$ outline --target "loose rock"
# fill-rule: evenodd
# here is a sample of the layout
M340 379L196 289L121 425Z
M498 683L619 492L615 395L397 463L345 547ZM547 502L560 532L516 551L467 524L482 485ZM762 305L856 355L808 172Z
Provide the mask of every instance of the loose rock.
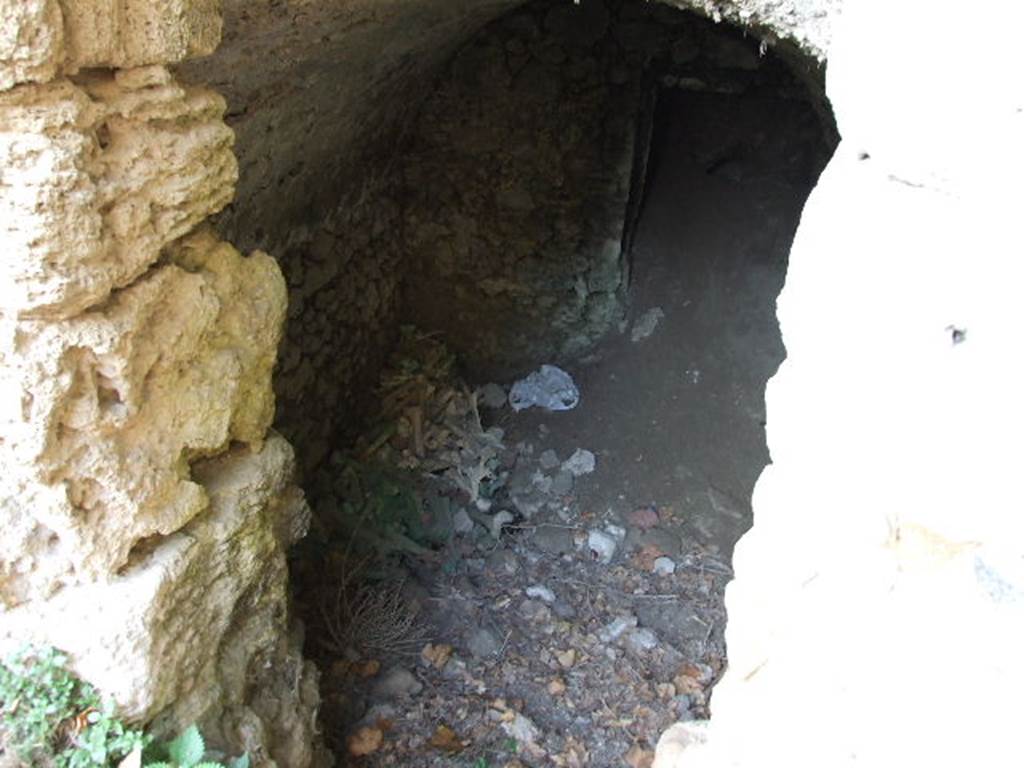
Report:
M453 530L458 534L465 534L470 533L473 529L474 523L465 509L459 509L455 514L453 518Z
M626 633L624 640L626 647L635 653L638 653L654 649L658 644L657 636L650 630L646 628L637 628Z
M676 567L675 562L669 557L658 557L653 564L653 572L658 575L670 575L674 574Z
M499 385L495 383L490 383L477 390L477 397L479 404L491 409L496 410L505 406L507 402L507 396L505 390Z
M552 449L548 449L540 454L538 461L542 469L549 470L559 466L560 462L556 452Z
M597 530L591 530L588 535L587 543L590 551L595 558L605 564L610 563L614 556L617 548L617 543L616 539L607 533Z
M417 694L424 688L421 682L408 670L402 667L394 667L384 674L378 682L373 686L372 693L375 698L381 700L389 700L409 697Z
M521 713L516 713L515 717L509 722L502 723L502 727L510 737L523 744L532 744L536 742L540 736L540 731L533 721Z
M550 489L551 493L560 496L565 496L572 492L574 485L574 477L572 473L565 470L560 470L552 479Z
M562 468L576 477L591 473L595 470L596 462L594 454L589 450L578 448L569 459L562 464Z
M480 628L471 635L467 643L468 648L471 654L478 658L485 658L492 657L498 654L501 648L501 644L493 632L485 628Z
M636 627L638 623L637 617L632 615L617 618L598 631L598 638L605 643L610 643L615 641L627 631Z
M661 319L665 318L665 312L659 307L654 307L646 312L639 318L638 318L631 331L631 342L636 343L650 337L653 333Z
M534 585L529 587L525 591L527 596L533 598L539 599L546 603L554 603L556 600L556 596L548 587L541 585Z

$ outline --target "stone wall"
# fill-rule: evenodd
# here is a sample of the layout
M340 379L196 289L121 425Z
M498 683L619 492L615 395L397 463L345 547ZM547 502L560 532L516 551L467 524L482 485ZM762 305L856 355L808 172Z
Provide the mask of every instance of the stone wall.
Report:
M163 65L213 50L221 27L213 2L101 3L4 0L0 5L0 225L5 237L0 315L0 507L0 648L28 642L56 645L69 653L76 671L116 699L124 715L167 734L199 721L217 745L297 767L311 763L317 672L304 662L289 617L285 551L306 529L309 514L302 493L293 483L294 459L288 443L268 430L275 413L271 379L285 314L286 286L275 260L261 252L245 257L201 223L231 201L237 176L232 131L223 123L224 100L208 88L182 85ZM291 670L287 684L267 677L267 666Z
M590 351L597 340L621 323L627 309L629 228L640 207L656 89L670 87L733 93L775 85L782 65L755 42L698 16L640 0L585 0L576 4L555 0L540 0L492 22L463 47L443 71L416 124L405 166L404 246L408 256L403 287L403 316L425 328L441 331L473 374L510 377L544 361L565 363Z
M559 2L532 4L491 24L461 49L443 73L418 122L406 168L405 244L410 260L403 294L407 316L423 327L441 330L470 368L507 374L538 361L559 359L582 351L623 317L626 274L622 248L625 213L633 168L635 131L642 95L639 73L609 42L614 19L603 1L593 0L575 6Z
M378 373L397 333L399 312L398 287L403 274L401 244L398 235L402 226L400 207L394 197L398 181L388 155L367 155L363 181L340 205L312 227L300 229L298 239L283 248L281 263L289 288L287 327L275 380L278 408L277 422L283 434L295 445L303 467L314 468L333 448L351 438L360 426L359 415L373 399Z

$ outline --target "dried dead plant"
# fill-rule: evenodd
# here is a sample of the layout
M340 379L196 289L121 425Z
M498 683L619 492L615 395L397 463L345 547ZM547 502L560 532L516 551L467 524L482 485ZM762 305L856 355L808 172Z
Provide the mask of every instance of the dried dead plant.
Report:
M427 641L427 631L418 606L407 599L403 593L404 580L386 584L357 584L358 575L365 567L364 561L354 569L343 574L340 585L334 594L321 602L320 609L327 636L321 640L326 649L338 655L345 655L350 649L366 655L416 655Z

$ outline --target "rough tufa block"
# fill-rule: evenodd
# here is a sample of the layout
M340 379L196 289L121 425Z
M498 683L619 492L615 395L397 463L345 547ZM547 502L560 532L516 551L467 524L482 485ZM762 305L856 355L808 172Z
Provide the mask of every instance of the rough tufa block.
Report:
M105 305L66 322L0 321L0 384L7 395L0 403L0 461L7 468L0 482L0 505L6 508L0 519L0 604L12 605L44 596L61 586L110 576L128 563L130 551L143 539L174 533L204 509L207 496L190 477L190 464L239 442L258 448L273 417L271 374L285 314L286 288L274 259L258 252L246 258L205 230L167 249L171 261L113 296Z
M0 226L7 246L0 262L3 312L23 316L66 318L107 299L112 290L127 286L155 263L163 246L184 235L231 200L238 168L232 152L233 134L223 122L224 100L210 90L180 86L161 66L92 75L76 83L61 81L41 86L21 86L0 95Z
M153 64L166 64L212 53L220 42L222 26L218 0L26 0L0 0L0 91L22 83L44 83L62 74L73 74L84 68L128 68Z

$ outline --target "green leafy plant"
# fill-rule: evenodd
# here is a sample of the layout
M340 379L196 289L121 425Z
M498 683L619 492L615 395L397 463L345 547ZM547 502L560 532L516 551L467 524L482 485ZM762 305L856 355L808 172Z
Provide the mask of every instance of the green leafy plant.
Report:
M115 716L113 702L102 699L92 686L75 678L65 667L68 657L53 648L35 649L27 647L12 654L0 664L0 736L7 749L29 765L62 768L104 768L145 747L149 740L142 731L129 728Z
M233 760L226 765L220 762L203 760L206 750L205 743L197 727L193 724L176 738L159 748L165 758L156 762L146 762L146 768L249 768L250 762L247 753Z
M143 731L130 728L117 718L112 700L103 700L93 686L76 678L66 669L67 657L55 649L25 647L0 662L0 748L17 756L25 765L42 768L128 768L141 765L144 749L147 756L146 768L249 768L249 757L244 755L226 763L205 760L206 746L195 724L170 742L156 745Z

